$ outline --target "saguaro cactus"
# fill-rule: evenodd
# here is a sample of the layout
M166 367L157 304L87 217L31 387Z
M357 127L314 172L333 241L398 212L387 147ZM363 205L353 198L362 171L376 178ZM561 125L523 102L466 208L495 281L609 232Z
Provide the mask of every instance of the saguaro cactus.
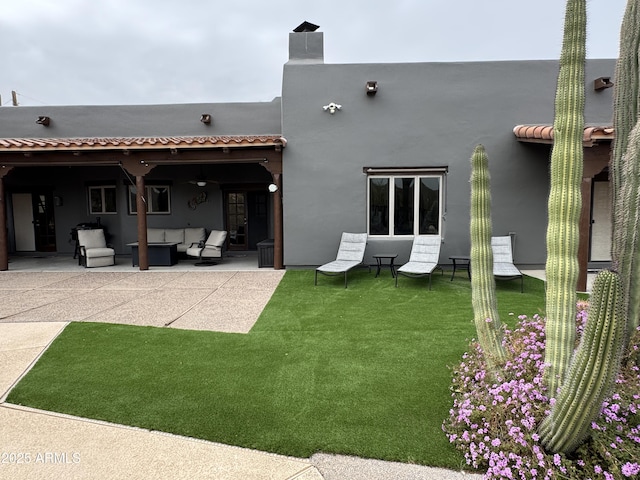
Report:
M618 198L618 191L623 180L621 164L626 151L630 133L637 121L640 108L640 92L638 60L638 55L640 51L640 6L638 0L628 0L620 31L620 41L619 54L615 74L613 122L615 129L610 177L612 193L612 198ZM618 218L616 213L621 207L614 202L612 219L616 225Z
M497 367L505 362L506 356L502 343L502 334L496 300L495 281L493 274L493 255L491 245L492 230L490 180L487 155L483 145L478 145L474 150L471 160L472 171L471 176L471 221L470 225L471 239L472 301L474 320L479 342L483 350L489 370L495 374Z
M545 380L551 396L555 396L557 389L562 383L573 353L575 342L576 291L579 268L577 256L579 240L579 220L581 208L581 185L583 165L583 151L585 80L586 40L586 0L568 0L565 21L564 34L555 104L554 133L554 144L551 157L551 187L548 204L547 253L546 273L547 283L546 301L547 313L545 362L549 365L545 372Z
M588 437L592 422L598 415L603 402L617 375L625 344L626 320L622 309L621 286L619 276L607 270L599 273L594 282L587 323L582 339L568 372L566 381L550 414L542 423L539 430L544 446L553 452L570 454Z
M627 335L629 339L640 321L640 272L638 230L640 179L640 126L636 125L640 108L640 74L638 62L638 56L640 52L640 0L629 0L622 23L620 35L620 54L616 67L614 94L614 120L615 136L610 173L613 203L612 217L613 221L612 256L614 266L620 272L624 297L624 307L628 321Z
M556 402L550 414L542 423L539 430L543 445L550 451L569 454L576 449L588 435L591 423L598 416L602 403L618 373L627 333L627 322L624 298L629 298L623 291L630 282L621 282L620 277L612 272L600 272L594 284L587 324L582 340L568 371L564 374L565 362L570 358L575 332L575 311L569 316L559 316L557 311L551 312L551 300L562 300L575 305L575 298L560 284L547 286L547 304L548 316L546 348L546 361L551 364L546 376L550 396L555 396L557 385L562 385ZM582 113L584 102L584 55L586 16L584 0L568 0L563 55L573 55L573 74L563 78L561 71L556 100L556 141L552 158L552 197L554 181L560 192L557 198L562 199L579 188L580 180L575 174L582 171L582 152L581 139L583 126ZM616 190L619 221L615 230L616 234L628 255L624 260L632 264L636 256L635 247L630 247L636 238L638 201L637 178L632 188L625 178ZM563 231L570 232L573 226L568 217L555 230L551 228L552 219L558 212L553 210L551 197L549 207L548 256L552 255L551 246L558 249L553 253L559 257L547 262L547 277L552 272L558 275L573 275L573 262L578 256L569 249L563 251L560 245L556 245L557 235ZM628 170L616 172L619 180L636 173L630 162L623 162ZM576 109L572 118L563 118L570 104ZM564 156L555 156L556 147L565 145L562 151ZM639 142L635 137L627 150L631 152ZM553 165L553 161L562 161L565 167L559 168ZM563 137L571 134L572 143ZM631 270L627 269L623 278L629 275Z

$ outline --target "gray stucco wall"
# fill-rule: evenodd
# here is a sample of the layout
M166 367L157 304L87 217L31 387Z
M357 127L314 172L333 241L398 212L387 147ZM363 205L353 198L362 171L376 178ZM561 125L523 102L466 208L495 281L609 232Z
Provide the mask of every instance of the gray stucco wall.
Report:
M366 178L362 167L411 167L448 166L441 262L446 264L450 255L469 254L469 159L475 146L482 142L489 155L492 183L494 236L516 232L515 261L521 265L542 265L545 260L545 241L549 146L520 144L511 131L516 124L552 124L558 65L556 61L514 61L510 62L334 65L289 63L285 65L283 79L283 134L289 141L284 153L283 182L284 214L284 260L287 267L318 265L334 259L342 231L365 232L367 219ZM590 60L587 67L586 121L590 124L611 125L612 89L595 93L592 80L600 76L614 77L615 60ZM368 244L366 261L371 262L373 253L392 251L400 253L397 264L407 260L412 239L371 238ZM365 95L365 82L378 81L378 93L372 97ZM342 110L331 115L321 108L331 102L342 104Z
M281 102L279 97L270 102L212 104L141 105L109 106L0 107L0 138L22 137L31 138L96 137L188 136L206 136L278 134L281 130L280 120ZM39 116L49 116L51 120L50 126L46 127L34 123ZM209 126L199 121L202 114L212 114L212 122Z

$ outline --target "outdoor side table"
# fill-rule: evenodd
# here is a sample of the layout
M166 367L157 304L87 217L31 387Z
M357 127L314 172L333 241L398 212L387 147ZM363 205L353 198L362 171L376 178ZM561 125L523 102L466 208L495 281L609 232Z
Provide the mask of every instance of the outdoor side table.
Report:
M453 281L455 274L456 270L460 269L468 272L469 279L471 279L471 275L470 256L450 256L449 258L453 263L453 269L451 279Z
M397 276L396 275L394 262L395 258L399 255L395 253L382 253L380 254L374 254L373 257L377 263L377 269L375 277L378 277L383 266L389 266L391 272L393 277ZM383 260L389 260L389 263L382 263Z

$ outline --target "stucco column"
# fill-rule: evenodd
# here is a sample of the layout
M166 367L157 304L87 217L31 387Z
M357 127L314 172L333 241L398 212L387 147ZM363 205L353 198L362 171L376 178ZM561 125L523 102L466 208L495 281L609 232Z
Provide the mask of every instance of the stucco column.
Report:
M6 202L5 197L4 178L12 169L12 167L0 166L0 271L4 271L8 270L8 244L7 225Z

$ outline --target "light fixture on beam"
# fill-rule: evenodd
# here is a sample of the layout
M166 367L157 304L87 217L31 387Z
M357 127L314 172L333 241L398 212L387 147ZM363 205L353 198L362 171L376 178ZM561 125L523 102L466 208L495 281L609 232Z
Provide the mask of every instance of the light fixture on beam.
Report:
M270 193L274 193L278 191L278 187L275 183L271 183L268 187L268 189Z
M51 120L49 116L39 116L36 121L36 123L45 126L49 126Z
M209 114L202 114L200 118L200 121L205 124L209 126L212 122L212 116Z
M374 96L377 92L378 88L378 84L377 81L367 81L365 88L366 88L366 94L369 96Z

